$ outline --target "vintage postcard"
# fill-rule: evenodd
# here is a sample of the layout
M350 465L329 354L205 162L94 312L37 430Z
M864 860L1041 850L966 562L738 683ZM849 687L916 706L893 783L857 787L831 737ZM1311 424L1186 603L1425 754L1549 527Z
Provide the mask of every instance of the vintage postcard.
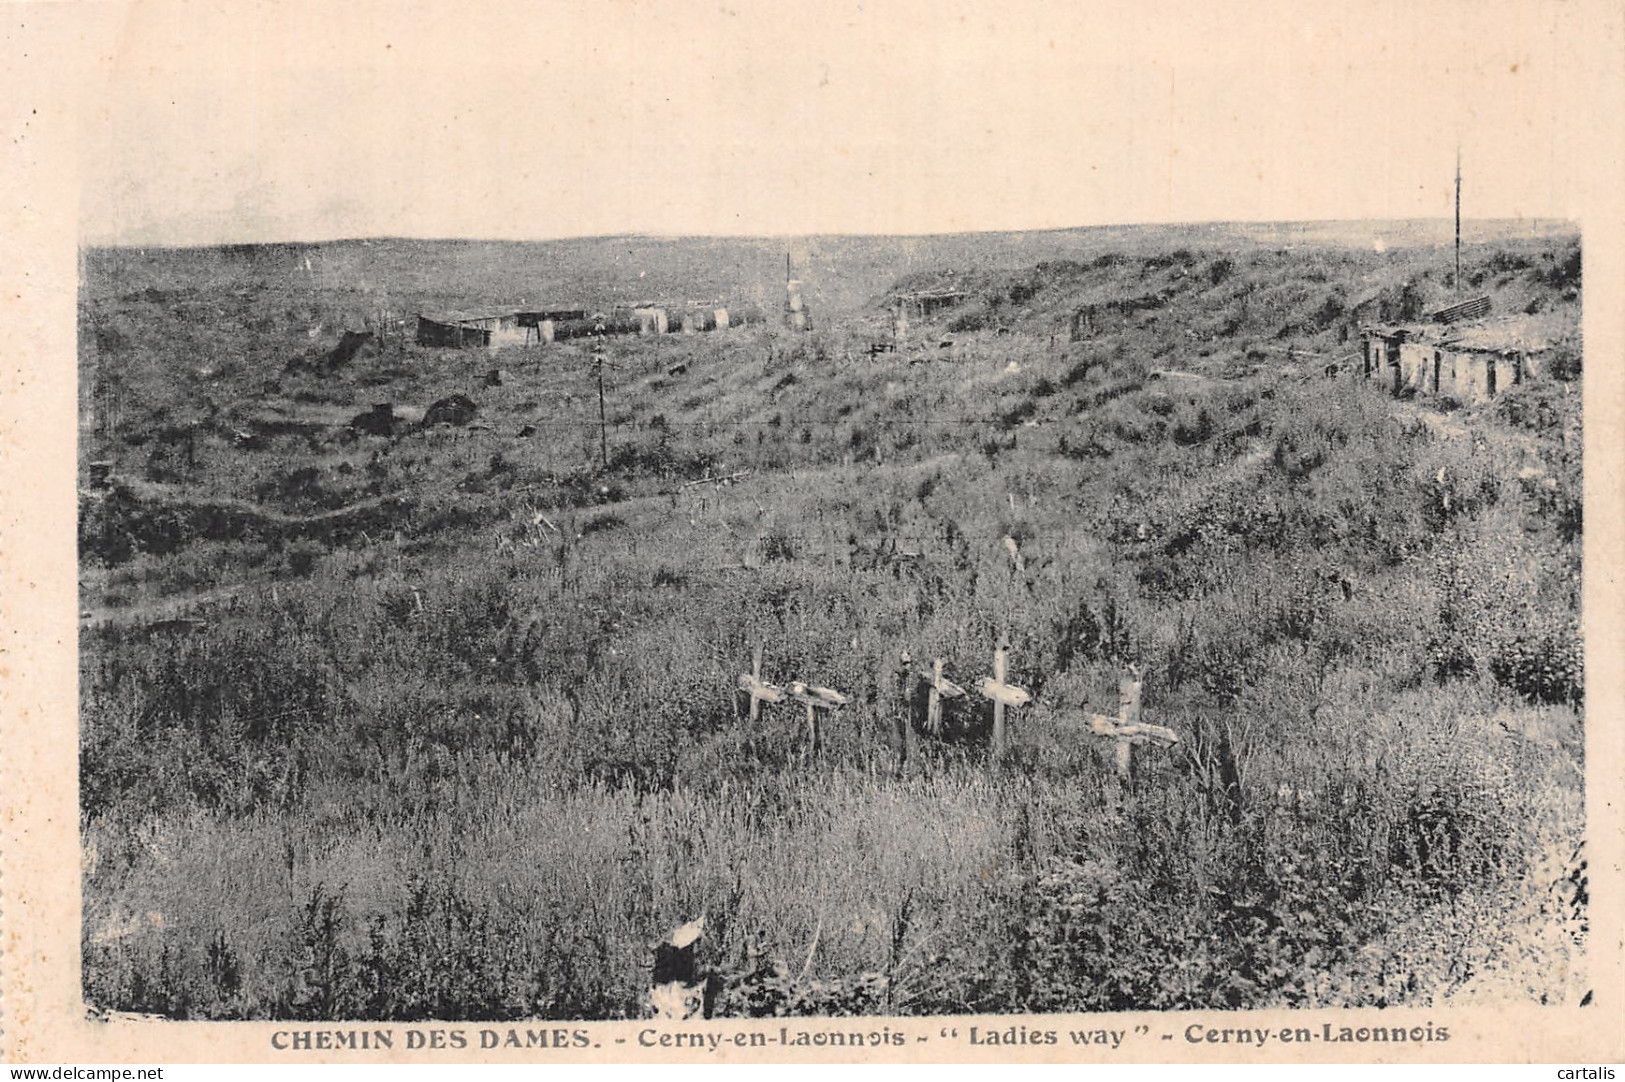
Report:
M0 1037L7 1062L1562 1062L1584 1067L1622 1059L1619 682L1622 16L1603 2L1125 3L365 3L17 5L7 10L9 188L0 417Z

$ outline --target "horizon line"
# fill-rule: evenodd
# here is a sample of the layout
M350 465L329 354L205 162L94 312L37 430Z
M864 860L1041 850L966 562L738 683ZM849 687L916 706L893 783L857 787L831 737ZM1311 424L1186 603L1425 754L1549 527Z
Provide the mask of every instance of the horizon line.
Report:
M922 239L1035 235L1128 229L1309 227L1313 226L1370 224L1391 226L1427 223L1454 224L1453 215L1386 218L1226 219L1120 222L1018 229L973 229L932 232L850 232L732 233L635 231L516 237L468 235L358 234L319 239L297 238L179 242L171 241L79 240L78 249L132 249L191 250L285 246L313 246L389 242L508 244L539 244L584 241L644 240L793 241L841 239ZM1462 225L1517 223L1530 226L1568 225L1581 232L1581 222L1572 216L1463 217Z

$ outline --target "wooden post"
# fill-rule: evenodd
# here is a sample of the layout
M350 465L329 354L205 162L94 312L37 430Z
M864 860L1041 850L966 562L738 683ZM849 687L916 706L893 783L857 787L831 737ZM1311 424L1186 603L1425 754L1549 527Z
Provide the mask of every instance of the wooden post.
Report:
M927 729L934 734L940 733L942 726L942 700L960 698L965 694L965 690L943 676L944 661L940 658L936 658L930 673L921 672L918 678L928 686L928 700Z
M763 647L759 642L753 650L751 677L754 685L760 685L763 656ZM750 697L749 718L752 723L759 721L761 698L753 693Z
M927 704L926 729L934 735L939 734L942 728L942 700L959 698L965 695L965 690L943 676L944 661L940 658L935 658L930 672L920 671L915 679L925 684L927 691Z
M1453 281L1453 293L1459 296L1461 289L1461 194L1462 189L1461 170L1461 150L1458 142L1456 161L1455 188L1455 265Z
M806 707L808 720L812 754L813 758L817 759L821 757L821 736L818 709L815 705L809 702Z
M1005 749L1005 704L997 698L994 700L992 746L995 757L1002 756ZM1006 682L1007 670L1007 651L1002 641L995 650L993 672L994 681L1001 685Z
M940 733L942 726L942 715L940 690L943 674L943 660L937 657L933 663L932 678L928 693L927 730L934 734Z
M598 399L600 418L601 465L606 471L608 467L607 448L607 428L603 374L603 359L601 342L595 349L594 353L595 367L597 377Z
M1142 683L1139 673L1131 667L1120 678L1119 711L1119 725L1138 725L1140 721ZM1117 739L1115 751L1115 763L1118 776L1126 781L1131 777L1133 742L1125 739Z
M896 679L896 686L900 694L901 702L901 710L897 713L896 730L899 752L899 767L906 765L910 754L913 734L914 675L911 670L911 653L905 649L900 654L900 669Z
M1126 740L1117 740L1114 747L1115 767L1118 778L1126 784L1131 779L1133 743Z
M1030 694L1022 689L1006 682L1008 641L1002 637L994 654L994 676L990 679L985 677L978 683L978 690L985 697L993 701L993 729L991 747L993 756L996 760L1003 754L1006 744L1005 721L1005 710L1006 706L1021 707L1030 702Z
M752 673L742 674L738 679L738 689L749 697L749 720L754 723L759 720L761 702L775 703L782 701L784 694L783 689L761 681L763 651L762 647L759 643L755 648L753 654Z

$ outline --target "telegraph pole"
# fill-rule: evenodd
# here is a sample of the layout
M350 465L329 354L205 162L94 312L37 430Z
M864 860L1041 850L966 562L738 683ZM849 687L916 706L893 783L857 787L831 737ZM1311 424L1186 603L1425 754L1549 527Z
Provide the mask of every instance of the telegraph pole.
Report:
M1455 180L1455 264L1454 287L1456 293L1460 294L1461 278L1461 158L1460 147L1458 143Z
M594 345L593 359L597 379L598 399L600 418L600 444L602 469L608 469L607 445L607 427L604 384L604 360L602 340L598 339Z

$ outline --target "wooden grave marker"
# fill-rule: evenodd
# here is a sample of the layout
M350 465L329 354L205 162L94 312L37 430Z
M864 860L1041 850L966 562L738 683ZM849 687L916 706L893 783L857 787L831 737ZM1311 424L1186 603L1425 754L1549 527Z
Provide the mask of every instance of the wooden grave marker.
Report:
M787 690L790 697L806 705L812 755L816 758L821 755L821 723L820 712L838 709L848 703L849 699L841 693L829 688L809 686L800 681L794 681Z
M917 679L926 686L928 694L926 724L927 731L934 735L940 735L943 726L942 711L942 701L946 699L954 699L962 697L966 694L965 690L956 684L945 679L943 675L944 661L940 657L934 659L931 672L917 672Z
M1142 677L1138 669L1131 667L1121 676L1119 690L1119 715L1115 718L1097 714L1090 714L1091 733L1114 740L1115 766L1118 777L1126 783L1131 776L1133 748L1137 745L1152 745L1170 748L1179 742L1178 735L1169 728L1141 722L1141 697L1143 685Z
M758 644L753 653L752 673L739 675L737 689L749 697L749 717L753 722L759 719L761 703L779 703L789 698L806 705L812 752L815 758L821 754L821 711L831 711L846 706L850 700L846 695L833 689L810 685L798 680L784 687L764 682L761 677L763 648Z
M991 678L983 677L978 683L978 692L993 702L993 718L992 751L996 759L1004 753L1006 741L1005 726L1005 707L1021 708L1031 701L1031 695L1025 690L1007 682L1007 663L1008 641L1001 638L994 655L994 673Z
M763 657L763 646L757 645L753 653L751 674L741 674L738 679L738 689L749 696L749 718L753 723L759 719L762 702L774 703L781 702L785 696L782 688L762 681L761 676Z

